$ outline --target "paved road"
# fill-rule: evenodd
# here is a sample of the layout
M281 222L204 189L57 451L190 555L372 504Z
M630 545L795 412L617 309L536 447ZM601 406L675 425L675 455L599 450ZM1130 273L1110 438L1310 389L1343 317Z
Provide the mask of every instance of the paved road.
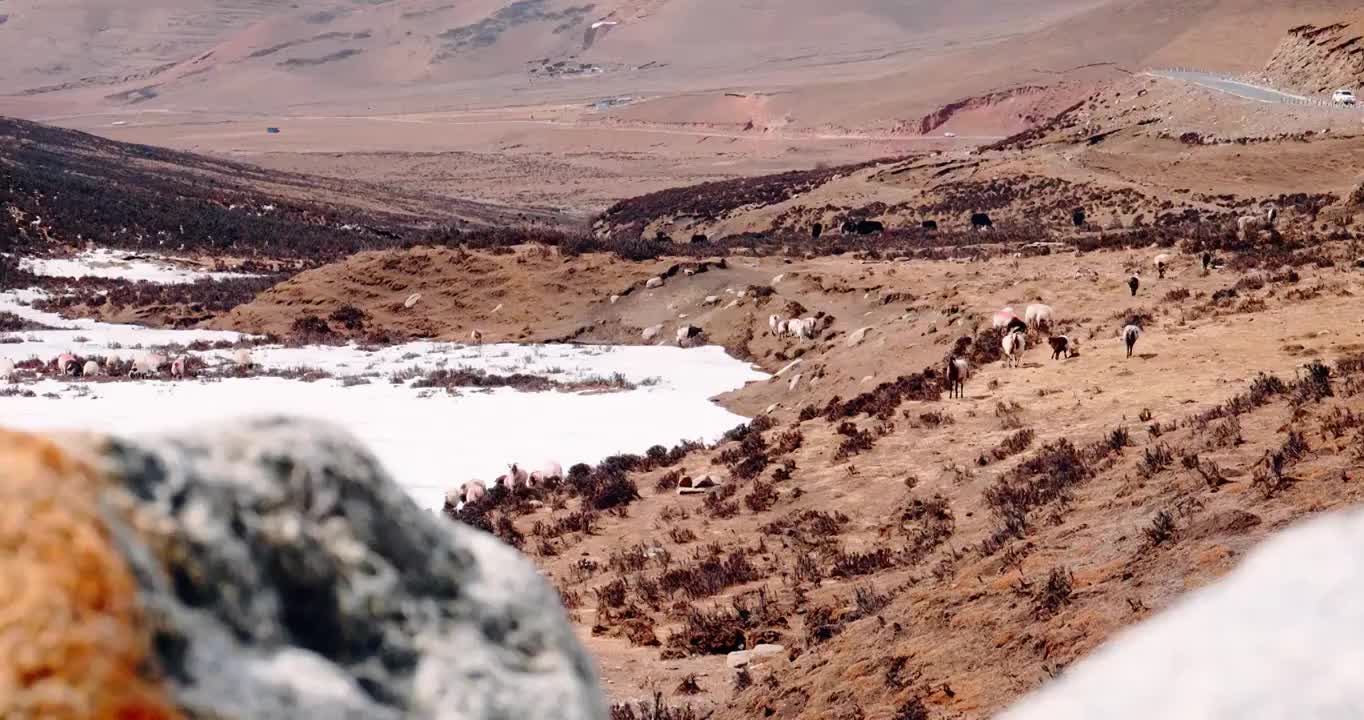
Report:
M1301 104L1308 98L1264 87L1222 78L1212 74L1189 71L1151 71L1151 75L1190 82L1211 89L1246 99L1268 103Z

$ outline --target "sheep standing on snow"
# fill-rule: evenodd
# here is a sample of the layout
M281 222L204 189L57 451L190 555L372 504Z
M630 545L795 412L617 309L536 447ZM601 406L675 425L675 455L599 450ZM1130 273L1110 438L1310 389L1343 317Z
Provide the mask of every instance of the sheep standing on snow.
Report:
M187 377L188 363L188 358L182 355L176 358L171 365L171 377L178 379L183 379Z
M1021 358L1023 353L1026 349L1027 344L1026 335L1022 332L1009 332L1004 337L1002 341L1002 346L1005 356L1006 366L1018 368L1021 364Z
M0 382L12 382L16 374L15 364L10 359L0 358Z
M1048 339L1048 342L1053 351L1052 360L1060 359L1063 355L1067 358L1071 357L1077 344L1067 336L1053 336Z
M1139 326L1134 324L1123 327L1122 336L1126 349L1126 355L1129 359L1133 354L1133 349L1142 331Z
M56 366L59 374L72 376L76 375L80 368L80 364L77 358L71 353L63 353L56 359Z
M1030 305L1026 308L1025 315L1026 323L1039 330L1049 329L1053 321L1054 311L1049 305L1035 303Z
M158 375L161 367L165 364L166 360L164 356L159 353L153 352L139 354L134 360L128 377L154 377Z
M82 375L86 377L96 377L102 374L102 369L99 363L95 360L89 360L84 365L82 369Z
M1136 295L1140 285L1140 278L1138 273L1133 273L1127 283L1133 297Z
M950 356L947 359L945 374L949 392L949 398L964 398L964 383L970 374L970 364L965 358Z
M473 343L480 346L483 342L484 337L482 331L476 328L471 331L470 338Z
M1161 253L1156 256L1153 261L1158 274L1158 279L1164 279L1167 267L1170 265L1171 259L1169 255L1165 253Z
M233 362L237 369L244 371L252 369L253 365L253 359L250 350L243 348L234 352L233 357Z

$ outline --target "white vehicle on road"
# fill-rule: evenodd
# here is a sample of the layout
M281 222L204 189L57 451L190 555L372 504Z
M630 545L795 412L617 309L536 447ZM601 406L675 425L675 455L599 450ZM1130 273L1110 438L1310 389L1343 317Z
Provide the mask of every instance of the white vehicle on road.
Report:
M1332 97L1332 101L1337 104L1351 106L1356 105L1356 98L1353 90L1341 88L1335 91Z

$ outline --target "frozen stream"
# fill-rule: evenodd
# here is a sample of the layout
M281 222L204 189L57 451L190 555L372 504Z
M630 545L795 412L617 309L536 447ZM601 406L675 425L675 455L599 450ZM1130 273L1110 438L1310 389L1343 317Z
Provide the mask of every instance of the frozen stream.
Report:
M21 429L86 429L127 434L186 427L213 420L268 413L309 416L336 422L359 437L424 507L438 508L446 489L472 477L490 479L504 471L507 462L554 459L567 466L625 452L641 453L654 444L670 446L684 439L712 441L744 419L711 402L711 397L767 376L715 348L542 345L491 345L479 347L443 343L416 342L369 351L352 346L253 347L253 361L268 369L319 368L337 377L311 382L265 377L127 381L45 379L0 387L0 425ZM9 333L10 342L0 342L0 356L17 362L36 357L46 361L67 350L83 357L131 356L143 348L202 341L233 341L242 337L231 332L154 329L63 318L31 308L35 291L0 292L0 310L58 329ZM639 386L633 390L591 393L464 389L454 394L391 382L393 372L431 369L477 368L495 374L528 373L563 381L618 375ZM211 367L228 363L231 350L209 350L198 353ZM32 391L33 398L13 394L15 390Z

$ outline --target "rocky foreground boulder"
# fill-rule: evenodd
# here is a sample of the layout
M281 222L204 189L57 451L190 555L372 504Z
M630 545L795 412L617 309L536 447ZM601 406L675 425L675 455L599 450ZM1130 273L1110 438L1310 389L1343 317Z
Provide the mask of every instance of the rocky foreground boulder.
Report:
M285 419L263 419L153 438L45 437L0 431L0 717L9 719L306 718L430 718L436 720L597 720L607 715L591 662L572 634L556 594L527 561L492 537L420 510L351 436L328 425Z

